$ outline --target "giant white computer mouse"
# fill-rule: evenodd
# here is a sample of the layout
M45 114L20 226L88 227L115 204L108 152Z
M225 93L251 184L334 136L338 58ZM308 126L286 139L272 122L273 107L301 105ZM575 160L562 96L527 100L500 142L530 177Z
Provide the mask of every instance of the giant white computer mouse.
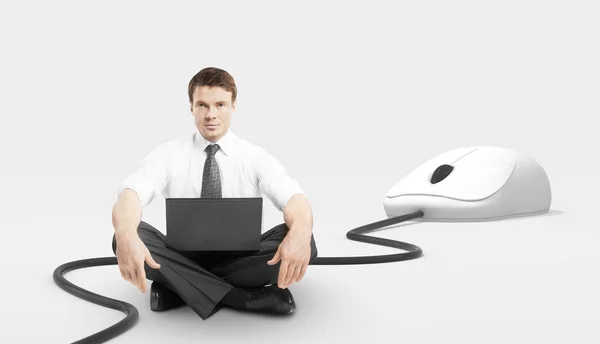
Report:
M409 173L388 191L383 203L385 211L388 217L398 216L421 210L424 216L415 220L432 221L478 221L504 219L512 217L538 215L548 212L551 202L551 189L548 177L544 170L535 160L528 156L507 148L488 146L476 146L455 149L441 154L427 161Z

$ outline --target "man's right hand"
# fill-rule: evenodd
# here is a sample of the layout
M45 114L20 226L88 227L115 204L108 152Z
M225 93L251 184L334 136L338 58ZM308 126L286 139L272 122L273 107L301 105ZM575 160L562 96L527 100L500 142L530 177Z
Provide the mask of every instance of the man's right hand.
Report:
M161 268L159 264L155 262L145 244L142 242L137 233L138 232L130 232L118 234L115 237L117 244L116 255L121 275L126 280L130 282L144 293L146 292L146 276L144 266L144 261L152 268L156 269Z

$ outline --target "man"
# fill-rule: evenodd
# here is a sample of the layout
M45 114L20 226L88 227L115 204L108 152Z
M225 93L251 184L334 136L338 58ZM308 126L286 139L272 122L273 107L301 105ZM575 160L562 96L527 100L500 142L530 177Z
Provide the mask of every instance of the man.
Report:
M311 206L299 185L275 158L263 149L236 136L230 129L231 117L236 107L237 88L234 80L229 73L219 68L209 67L198 72L189 82L188 91L190 106L196 129L192 135L171 140L152 150L142 161L142 166L125 180L118 190L118 199L113 207L112 218L115 231L112 242L112 249L117 258L121 276L146 293L146 278L151 280L150 306L153 311L163 311L188 304L204 321L224 305L241 310L285 314L293 312L296 307L289 286L302 280L308 267L317 257L317 248L312 233L313 219ZM255 253L225 252L181 252L165 246L166 237L154 227L141 220L142 209L161 193L166 197L254 197L264 194L283 214L284 222L261 235L261 250Z

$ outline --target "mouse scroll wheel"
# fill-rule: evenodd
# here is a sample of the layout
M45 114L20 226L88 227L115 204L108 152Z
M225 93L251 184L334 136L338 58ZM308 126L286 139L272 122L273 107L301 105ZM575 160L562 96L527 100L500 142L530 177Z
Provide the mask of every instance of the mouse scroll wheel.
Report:
M439 182L443 180L451 173L454 168L453 166L445 164L439 166L434 172L431 178L431 183L434 184Z

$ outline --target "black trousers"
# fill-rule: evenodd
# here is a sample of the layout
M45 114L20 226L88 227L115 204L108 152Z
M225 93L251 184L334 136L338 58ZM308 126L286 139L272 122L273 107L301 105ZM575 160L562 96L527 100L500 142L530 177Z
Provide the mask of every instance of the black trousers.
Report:
M267 264L274 256L281 242L290 230L285 223L276 226L261 235L261 243L260 250L250 252L226 251L205 252L179 251L166 246L166 236L148 223L141 221L138 227L138 235L150 252L154 260L162 266L158 269L154 269L144 263L146 278L163 284L176 293L204 320L210 317L224 305L220 301L233 287L246 288L255 288L277 283L281 261L274 265ZM317 257L318 253L314 237L311 235L311 246L310 265ZM113 234L112 249L116 256L117 243Z

